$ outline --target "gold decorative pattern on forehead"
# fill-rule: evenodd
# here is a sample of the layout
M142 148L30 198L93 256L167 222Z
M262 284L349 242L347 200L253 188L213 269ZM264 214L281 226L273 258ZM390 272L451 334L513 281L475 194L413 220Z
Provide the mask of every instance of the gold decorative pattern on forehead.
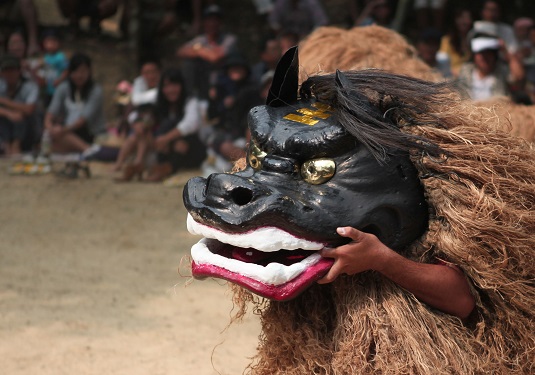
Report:
M296 111L299 113L290 113L282 118L292 121L297 122L311 126L315 125L319 122L318 118L321 119L326 119L331 116L332 108L326 104L320 103L313 103L312 106L314 108L301 108Z

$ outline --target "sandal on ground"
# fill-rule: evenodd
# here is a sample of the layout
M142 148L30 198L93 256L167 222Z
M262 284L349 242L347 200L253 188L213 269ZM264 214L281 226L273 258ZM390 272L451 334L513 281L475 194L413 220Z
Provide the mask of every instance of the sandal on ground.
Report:
M81 164L77 162L67 162L62 170L58 172L58 176L65 178L75 179L79 177L80 170L86 178L91 178L91 172L88 164Z
M121 177L115 178L116 183L117 182L126 182L131 181L135 176L140 181L142 180L142 176L144 171L144 169L143 165L129 165L124 168L123 174Z
M67 162L62 170L57 173L58 177L73 179L78 178L78 174L79 164L77 163L71 162Z
M147 181L152 182L160 182L171 175L173 171L173 166L169 163L165 163L163 164L158 164L154 166L151 170L149 175L147 179Z

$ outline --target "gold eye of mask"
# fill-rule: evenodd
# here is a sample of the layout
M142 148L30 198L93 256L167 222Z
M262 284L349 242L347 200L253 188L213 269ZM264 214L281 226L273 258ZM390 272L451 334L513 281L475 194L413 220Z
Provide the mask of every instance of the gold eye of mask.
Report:
M248 162L251 167L255 170L260 170L262 167L262 162L266 156L267 154L259 148L256 144L252 143L250 149L248 156Z
M336 170L336 166L335 162L331 159L312 159L302 164L301 169L301 175L304 181L310 184L316 185L324 183L330 180L334 175Z

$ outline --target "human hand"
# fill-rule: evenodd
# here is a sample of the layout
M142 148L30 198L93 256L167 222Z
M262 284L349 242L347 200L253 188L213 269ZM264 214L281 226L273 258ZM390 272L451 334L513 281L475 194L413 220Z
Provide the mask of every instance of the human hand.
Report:
M166 135L162 135L155 138L154 143L155 149L160 152L167 152L168 150L168 146L169 142L165 136Z
M328 272L322 279L318 280L319 285L332 282L341 274L346 274L351 275L370 270L377 270L387 255L393 251L381 242L375 235L363 232L351 227L341 227L337 229L338 234L352 239L351 243L334 248L324 248L319 252L323 257L334 258L334 264Z

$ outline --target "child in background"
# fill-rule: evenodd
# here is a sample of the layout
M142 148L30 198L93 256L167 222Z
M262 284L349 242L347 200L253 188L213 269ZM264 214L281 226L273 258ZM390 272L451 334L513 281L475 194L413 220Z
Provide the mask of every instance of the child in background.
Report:
M53 30L49 30L44 34L42 44L43 42L44 55L42 65L43 69L45 92L44 90L45 98L45 104L48 105L54 93L57 86L66 79L67 75L68 60L61 48L61 42L59 36Z

